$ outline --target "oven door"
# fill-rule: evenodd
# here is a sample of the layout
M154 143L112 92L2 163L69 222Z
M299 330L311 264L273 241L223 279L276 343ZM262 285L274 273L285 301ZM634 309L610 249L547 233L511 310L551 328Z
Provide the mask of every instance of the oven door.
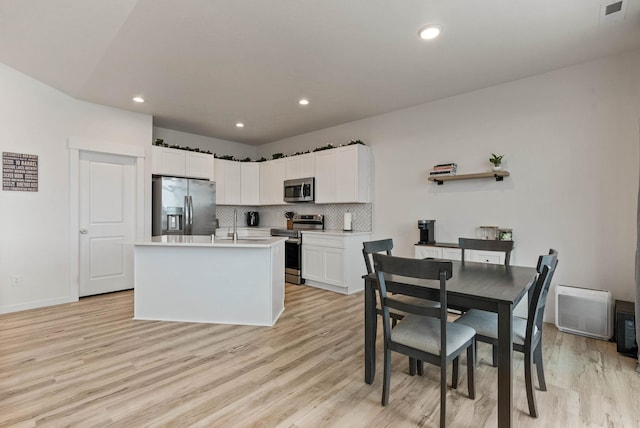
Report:
M305 282L301 277L301 261L302 257L301 250L301 241L297 238L289 238L285 243L285 280L290 283L297 284L302 284Z

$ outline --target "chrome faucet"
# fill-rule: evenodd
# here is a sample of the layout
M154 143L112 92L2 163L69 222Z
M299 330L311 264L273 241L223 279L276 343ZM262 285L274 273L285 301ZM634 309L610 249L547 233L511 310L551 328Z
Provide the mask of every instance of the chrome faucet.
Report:
M236 243L237 241L238 236L237 233L237 208L234 208L234 218L233 229L233 233L232 238L233 236L233 242Z

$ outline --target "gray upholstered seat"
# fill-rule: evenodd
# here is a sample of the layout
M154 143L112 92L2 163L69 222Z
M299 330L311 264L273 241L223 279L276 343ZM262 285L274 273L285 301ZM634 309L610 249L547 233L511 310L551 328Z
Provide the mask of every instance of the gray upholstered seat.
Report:
M440 355L441 341L441 334L440 319L414 315L406 315L391 331L391 341L435 355ZM476 332L473 328L460 324L448 323L446 334L446 342L447 356L451 356L453 352L458 350L467 342L473 338Z
M496 313L489 312L475 309L471 309L465 313L463 317L456 321L457 324L465 325L474 328L478 335L495 338L497 341L498 322L498 318ZM526 333L527 320L519 317L513 317L513 343L524 346ZM534 326L534 335L537 331L537 327Z

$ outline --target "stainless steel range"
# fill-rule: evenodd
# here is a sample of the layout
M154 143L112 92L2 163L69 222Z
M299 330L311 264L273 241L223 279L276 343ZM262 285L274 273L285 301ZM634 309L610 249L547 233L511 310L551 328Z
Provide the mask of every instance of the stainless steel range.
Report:
M289 238L285 242L285 281L294 284L303 284L304 280L302 277L302 254L301 250L302 238L302 231L307 230L324 230L324 216L312 214L293 215L293 229L271 229L271 236L280 236Z

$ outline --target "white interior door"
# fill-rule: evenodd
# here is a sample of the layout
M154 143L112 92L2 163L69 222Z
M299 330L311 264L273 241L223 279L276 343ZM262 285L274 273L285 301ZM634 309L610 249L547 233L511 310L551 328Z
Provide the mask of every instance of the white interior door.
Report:
M135 158L131 157L91 152L81 152L79 167L79 277L79 297L133 288L133 249L135 222Z

